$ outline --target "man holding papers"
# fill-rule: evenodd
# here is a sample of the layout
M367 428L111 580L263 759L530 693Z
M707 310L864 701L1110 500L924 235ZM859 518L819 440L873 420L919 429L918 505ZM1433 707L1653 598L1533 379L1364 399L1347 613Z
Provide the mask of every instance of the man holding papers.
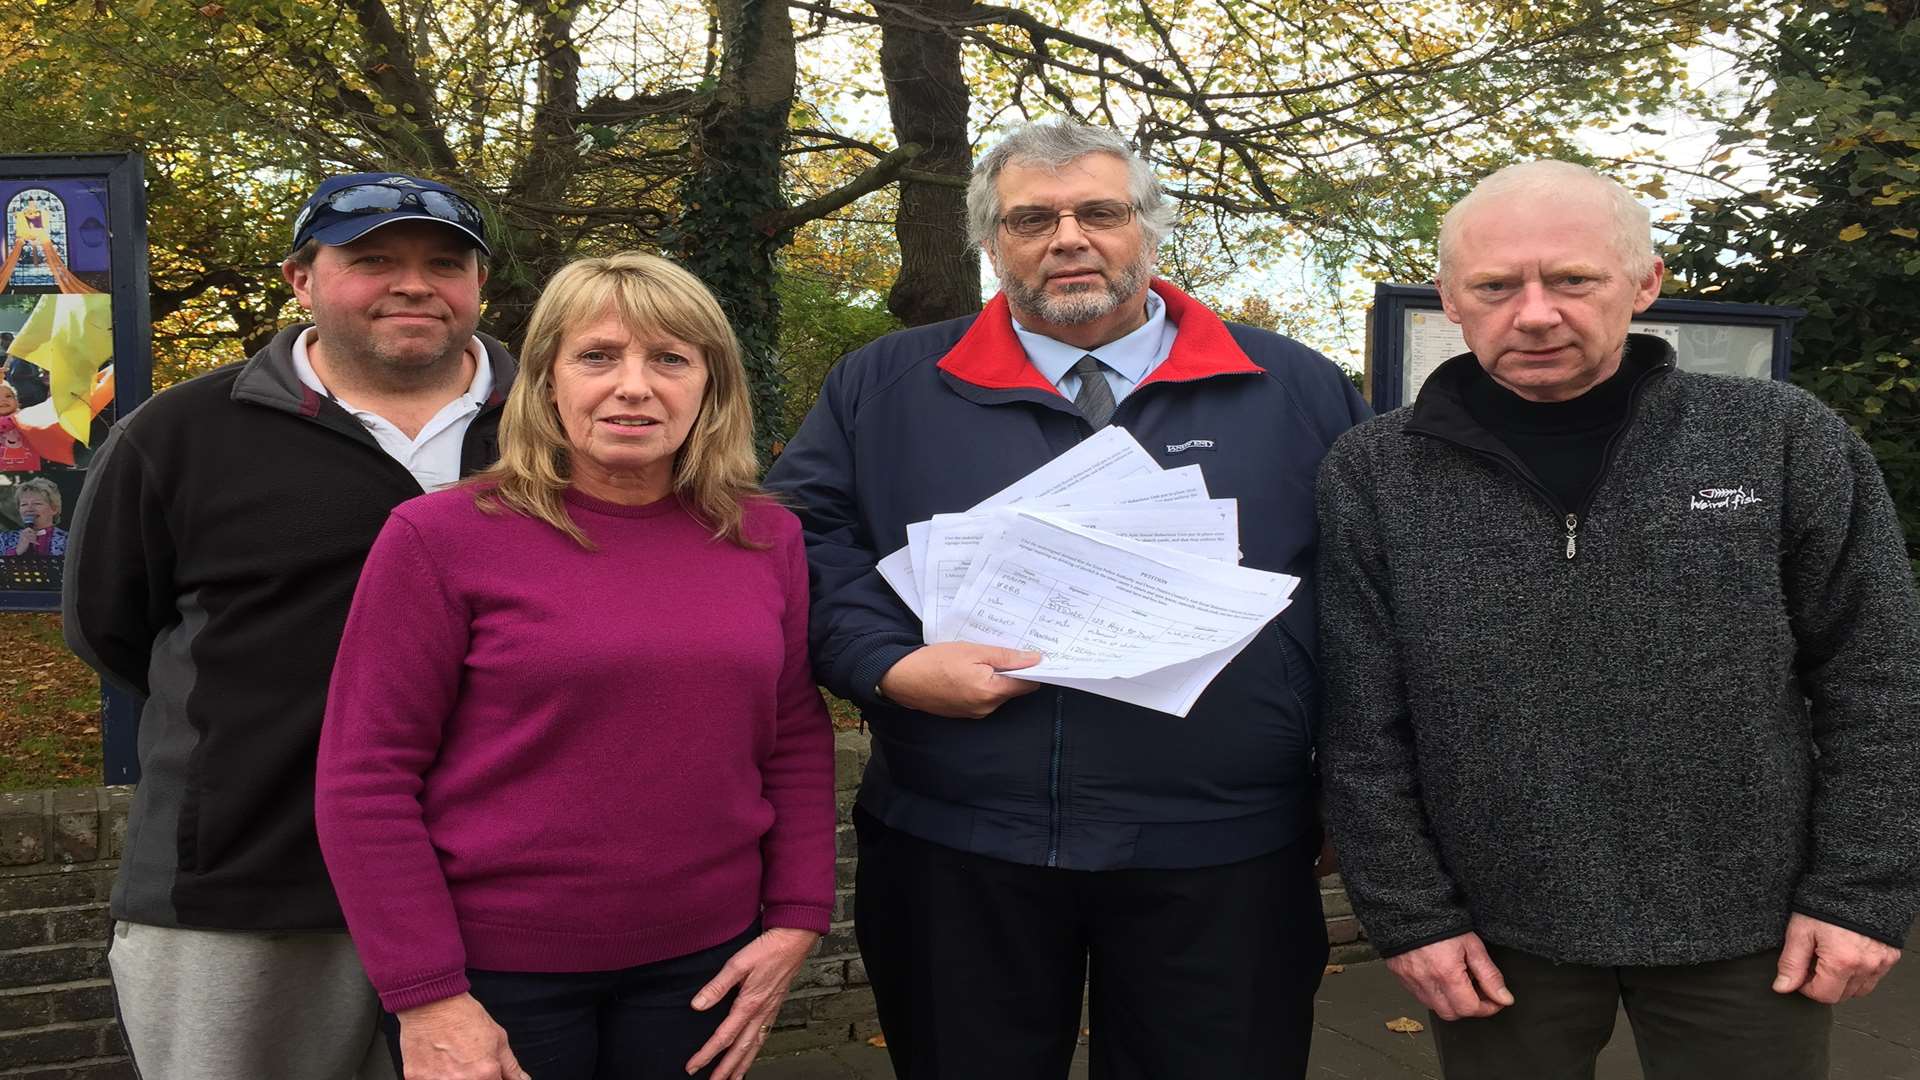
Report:
M1058 1080L1066 1075L1089 975L1094 1073L1119 1080L1190 1076L1301 1077L1327 944L1311 867L1318 846L1312 742L1319 688L1311 575L1316 549L1312 478L1329 445L1368 411L1343 374L1322 356L1275 334L1227 324L1151 272L1174 212L1145 165L1117 135L1072 123L1022 127L979 162L969 189L969 221L1003 287L979 316L893 334L843 359L767 479L801 514L814 576L812 638L820 680L863 707L876 742L859 800L858 932L897 1075L910 1080ZM1171 527L1176 503L1187 505L1191 528ZM908 527L922 529L917 564Z

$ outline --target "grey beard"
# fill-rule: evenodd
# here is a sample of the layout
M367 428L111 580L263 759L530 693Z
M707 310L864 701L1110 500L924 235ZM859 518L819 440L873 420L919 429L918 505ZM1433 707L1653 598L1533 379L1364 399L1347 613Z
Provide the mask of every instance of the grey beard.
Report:
M1038 317L1035 321L1062 326L1084 325L1104 317L1137 292L1148 282L1151 272L1149 263L1143 258L1101 287L1086 287L1063 296L1052 296L1042 287L1036 288L1019 281L1004 281L1003 286L1011 306L1022 313Z

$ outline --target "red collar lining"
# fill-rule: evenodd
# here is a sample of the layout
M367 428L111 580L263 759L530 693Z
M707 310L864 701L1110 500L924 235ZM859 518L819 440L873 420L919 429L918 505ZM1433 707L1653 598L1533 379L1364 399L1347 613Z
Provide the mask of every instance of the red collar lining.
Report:
M1178 327L1170 354L1140 384L1198 379L1221 374L1255 373L1261 370L1234 341L1223 322L1205 306L1163 280L1155 279L1150 286L1166 305L1167 318ZM1058 395L1058 390L1032 365L1013 330L1009 306L1003 292L995 295L964 335L938 363L940 369L971 384L995 390L1031 389Z

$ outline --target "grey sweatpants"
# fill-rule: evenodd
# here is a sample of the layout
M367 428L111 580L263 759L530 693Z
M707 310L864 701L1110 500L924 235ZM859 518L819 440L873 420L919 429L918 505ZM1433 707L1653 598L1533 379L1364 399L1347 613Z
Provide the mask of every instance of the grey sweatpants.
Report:
M257 933L183 929L122 922L116 923L109 958L120 1014L135 1066L145 1080L395 1080L391 1059L378 1027L379 1005L346 933Z

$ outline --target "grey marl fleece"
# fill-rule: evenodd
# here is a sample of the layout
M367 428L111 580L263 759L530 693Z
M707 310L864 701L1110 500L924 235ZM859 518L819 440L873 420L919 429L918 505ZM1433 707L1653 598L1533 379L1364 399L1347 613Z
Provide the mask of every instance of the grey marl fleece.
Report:
M1604 965L1697 963L1778 947L1794 910L1900 945L1920 905L1920 614L1896 516L1870 451L1827 407L1789 385L1675 372L1665 343L1634 335L1626 361L1642 373L1635 405L1568 558L1566 515L1497 455L1499 444L1474 426L1457 396L1464 355L1435 373L1417 402L1346 433L1327 456L1319 481L1321 620L1328 692L1323 748L1329 817L1354 909L1385 956L1473 929L1489 940L1560 961Z

